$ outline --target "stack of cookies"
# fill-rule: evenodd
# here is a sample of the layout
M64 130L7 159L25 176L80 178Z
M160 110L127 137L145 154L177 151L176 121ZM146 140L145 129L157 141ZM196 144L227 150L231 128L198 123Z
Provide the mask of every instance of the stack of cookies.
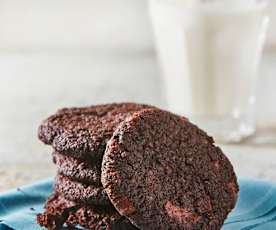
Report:
M44 121L39 128L39 138L46 144L53 145L53 161L57 167L57 174L55 180L53 193L46 202L44 213L37 216L39 224L49 229L60 229L65 225L69 227L81 226L88 229L215 229L220 229L229 212L234 208L236 202L238 189L237 181L231 164L219 148L214 145L213 139L186 119L177 115L146 105L130 103L100 105L82 108L70 108L62 109Z
M116 127L129 115L135 112L148 108L148 106L129 103L113 104L94 106L83 108L70 108L62 109L44 121L39 128L38 135L40 140L47 144L51 144L54 150L52 154L53 160L57 167L57 174L54 185L54 192L46 203L44 215L38 215L39 223L50 229L58 229L65 223L68 225L80 225L87 228L94 229L123 229L121 228L131 229L130 226L135 229L126 218L119 215L112 205L101 183L101 164L107 141L110 139Z

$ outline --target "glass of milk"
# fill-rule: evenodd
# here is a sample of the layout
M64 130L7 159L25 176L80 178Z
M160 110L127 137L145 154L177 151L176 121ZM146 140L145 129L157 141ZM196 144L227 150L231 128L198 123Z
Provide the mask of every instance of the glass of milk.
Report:
M226 142L239 142L255 132L255 99L257 79L257 72L262 52L268 23L268 19L265 13L268 2L263 0L150 0L150 12L155 35L157 51L165 83L169 110L189 117L195 123L204 128L218 140Z

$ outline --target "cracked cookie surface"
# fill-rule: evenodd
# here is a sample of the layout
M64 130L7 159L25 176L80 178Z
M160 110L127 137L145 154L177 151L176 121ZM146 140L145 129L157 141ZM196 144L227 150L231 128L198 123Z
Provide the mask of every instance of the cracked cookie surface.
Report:
M71 201L69 201L57 194L52 194L48 199L45 204L45 213L37 215L37 220L40 225L45 227L48 229L57 230L61 229L65 225L72 227L70 229L75 229L74 226L79 225L87 229L100 230L138 230L127 219L119 215L119 214L114 208L110 207L102 207L87 205L83 206Z

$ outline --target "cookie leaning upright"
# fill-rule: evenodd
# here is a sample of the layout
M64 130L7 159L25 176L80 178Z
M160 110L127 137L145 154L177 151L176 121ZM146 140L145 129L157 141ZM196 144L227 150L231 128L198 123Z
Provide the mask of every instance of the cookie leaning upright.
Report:
M107 145L102 164L102 183L111 201L120 214L125 216L140 229L185 229L217 230L221 228L226 217L236 204L238 189L237 180L231 164L219 147L215 146L211 137L186 119L165 111L150 109L135 113L121 124L114 133Z

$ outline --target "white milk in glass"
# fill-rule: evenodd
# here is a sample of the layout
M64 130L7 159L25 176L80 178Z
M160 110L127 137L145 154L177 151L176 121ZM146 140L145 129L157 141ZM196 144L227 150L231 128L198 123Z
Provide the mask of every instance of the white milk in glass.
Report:
M168 105L170 110L187 116L214 135L219 139L223 139L227 141L238 141L254 132L255 128L254 110L257 69L260 59L265 35L267 20L264 14L266 2L258 0L216 0L210 1L166 0L150 0L150 7L151 15L155 33L157 49L167 91Z

